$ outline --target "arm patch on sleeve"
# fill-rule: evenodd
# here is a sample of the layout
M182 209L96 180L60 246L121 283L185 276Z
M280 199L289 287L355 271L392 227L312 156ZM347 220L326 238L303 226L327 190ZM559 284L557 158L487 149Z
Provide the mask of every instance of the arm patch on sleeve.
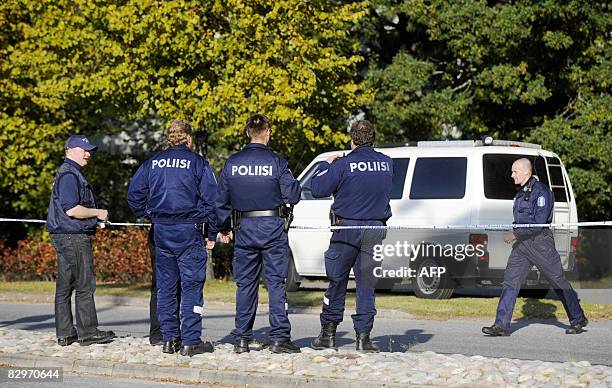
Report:
M544 196L539 196L537 200L537 206L540 207L544 207L546 204L546 200Z

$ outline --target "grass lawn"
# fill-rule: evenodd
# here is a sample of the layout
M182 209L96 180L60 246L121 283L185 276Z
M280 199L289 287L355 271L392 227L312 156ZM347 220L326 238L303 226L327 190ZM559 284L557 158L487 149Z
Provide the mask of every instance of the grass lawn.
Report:
M433 300L419 299L412 295L385 292L377 295L377 309L391 309L411 313L415 318L424 319L443 319L482 317L494 318L498 300L498 297L457 297L446 300ZM556 318L564 322L568 320L562 305L559 301L518 298L514 314L514 319L539 318ZM54 295L55 282L22 281L24 282L0 282L0 294L13 293L42 295L40 294ZM149 285L132 285L98 284L96 292L97 296L125 296L149 298ZM205 282L205 301L230 302L235 302L235 284L227 281L214 280ZM288 293L289 304L292 306L321 307L324 292L319 290L306 290ZM582 304L588 319L612 319L612 304ZM347 308L355 308L355 293L350 291L347 295ZM267 291L261 286L259 303L266 303L268 298Z

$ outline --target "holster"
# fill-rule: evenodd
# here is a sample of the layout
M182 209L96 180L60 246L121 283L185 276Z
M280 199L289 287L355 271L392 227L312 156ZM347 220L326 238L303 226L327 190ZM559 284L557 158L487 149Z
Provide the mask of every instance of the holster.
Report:
M239 212L236 210L232 210L231 215L231 230L235 231L234 232L238 229L240 221L240 212Z
M335 209L330 209L329 216L331 226L335 226L339 225L340 219L336 214L334 210Z
M281 205L279 209L280 217L284 219L284 231L287 233L294 218L293 209L293 205Z

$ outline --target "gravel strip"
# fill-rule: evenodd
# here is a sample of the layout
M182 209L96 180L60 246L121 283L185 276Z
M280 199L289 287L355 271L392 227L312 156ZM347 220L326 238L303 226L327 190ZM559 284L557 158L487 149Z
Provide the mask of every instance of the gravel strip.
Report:
M361 383L413 385L510 387L517 386L612 387L612 367L593 365L586 361L559 363L476 356L469 357L459 354L447 355L430 352L418 352L363 354L353 351L317 351L302 347L302 354L278 355L265 350L236 355L231 344L216 344L214 353L186 357L161 353L161 347L150 347L147 338L121 337L110 344L82 347L76 343L66 347L58 346L54 333L19 330L0 329L0 353L60 358L64 362L70 360L105 361L100 364L147 365L161 367L198 369L204 371L253 373L267 375L272 381L274 376L281 377L354 380L357 386Z

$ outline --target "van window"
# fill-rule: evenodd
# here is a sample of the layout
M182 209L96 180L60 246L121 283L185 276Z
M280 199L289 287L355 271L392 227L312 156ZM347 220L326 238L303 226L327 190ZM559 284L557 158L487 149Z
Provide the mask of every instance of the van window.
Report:
M513 154L483 154L483 173L484 193L486 198L491 199L499 199L512 200L514 197L518 188L514 183L511 177L511 167L515 160L522 158L526 158L530 160L534 166L534 173L543 184L549 185L544 158L540 156Z
M409 163L409 158L398 158L393 160L393 173L392 182L391 199L401 199L402 197L406 175Z
M465 194L466 178L467 158L463 157L435 157L433 158L418 158L416 162L411 186L410 199L456 199L463 198Z
M301 197L302 200L327 200L333 197L316 198L312 196L311 189L311 180L315 170L321 163L328 163L325 161L321 161L314 164L311 168L303 177L300 181L300 184L302 188Z

